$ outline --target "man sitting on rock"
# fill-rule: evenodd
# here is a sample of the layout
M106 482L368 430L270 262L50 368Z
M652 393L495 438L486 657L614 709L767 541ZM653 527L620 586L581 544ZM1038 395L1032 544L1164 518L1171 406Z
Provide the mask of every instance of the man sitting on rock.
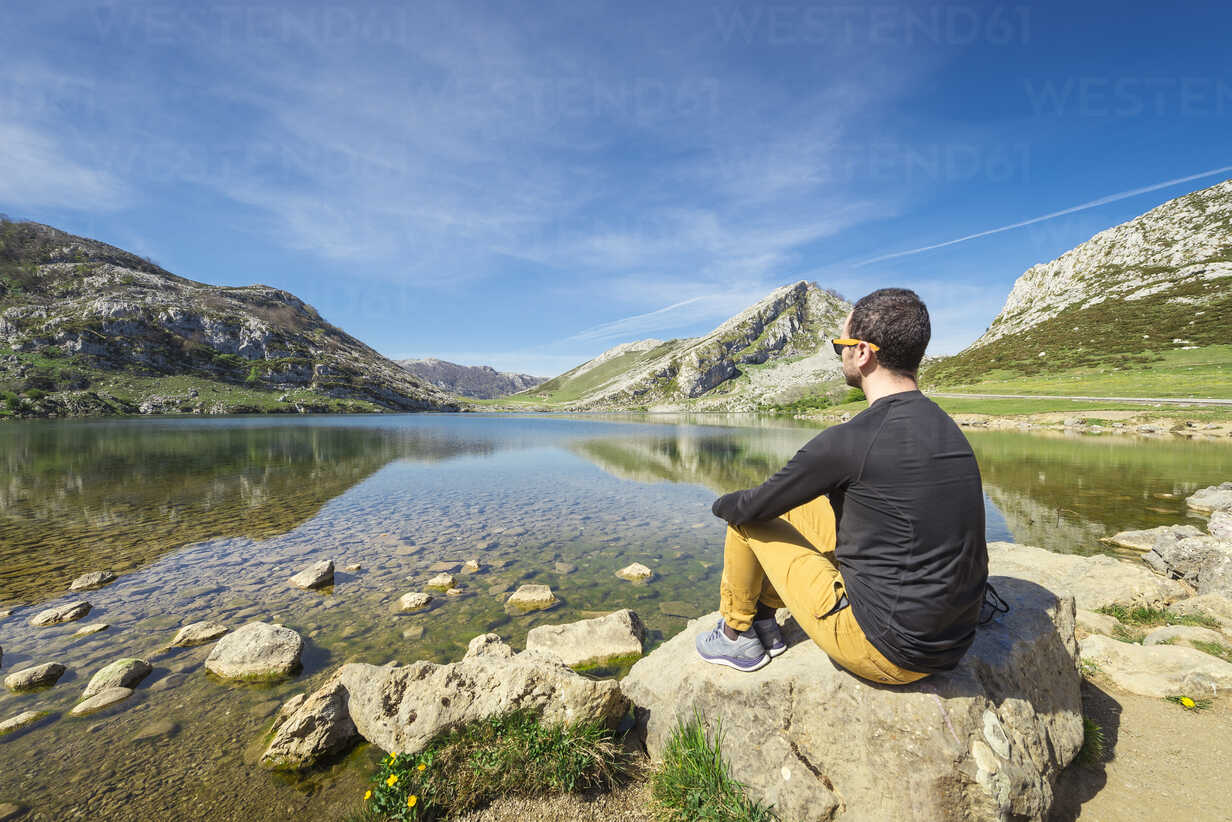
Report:
M757 670L786 649L775 618L775 609L786 606L806 633L839 665L862 678L885 684L905 684L955 667L973 640L988 577L983 495L976 459L966 439L952 419L917 389L916 374L931 334L927 309L912 290L883 288L860 299L845 320L841 338L832 341L848 385L862 389L870 406L849 421L826 429L806 444L785 466L760 486L724 495L714 502L712 512L728 522L717 627L697 637L697 650L705 660L745 671Z

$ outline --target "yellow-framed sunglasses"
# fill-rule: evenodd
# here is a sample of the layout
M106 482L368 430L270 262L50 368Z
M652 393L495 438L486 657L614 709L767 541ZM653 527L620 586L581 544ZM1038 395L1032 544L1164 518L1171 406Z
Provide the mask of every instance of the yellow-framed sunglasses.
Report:
M879 346L873 343L863 340L848 338L835 338L831 340L836 355L841 358L844 347L853 346L862 343L868 345L871 350L875 352L879 351Z

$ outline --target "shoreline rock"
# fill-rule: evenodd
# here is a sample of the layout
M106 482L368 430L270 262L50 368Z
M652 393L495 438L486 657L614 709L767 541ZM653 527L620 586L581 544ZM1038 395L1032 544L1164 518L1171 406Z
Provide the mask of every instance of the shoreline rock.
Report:
M1187 506L1193 510L1205 513L1212 513L1216 511L1232 512L1232 482L1224 482L1216 486L1209 486L1198 491L1186 499Z
M645 626L635 612L629 609L622 609L605 616L557 625L543 625L532 628L527 634L526 649L553 654L570 667L575 667L599 664L613 659L641 656L646 632Z
M1156 541L1162 537L1174 536L1178 539L1188 537L1200 536L1202 532L1197 527L1190 525L1166 525L1149 529L1122 531L1101 540L1111 544L1144 552L1150 551L1155 547Z
M1024 580L995 576L993 583L1012 609L977 630L975 642L955 670L903 686L878 686L840 669L788 618L784 625L789 650L756 673L742 673L701 661L693 648L694 635L712 624L716 614L701 618L634 665L621 687L636 706L637 726L651 756L658 759L679 718L700 715L710 735L721 725L725 757L756 800L772 803L783 818L800 820L863 819L1047 819L1052 802L1054 778L1076 757L1083 740L1082 707L1074 630L1074 600Z
M1080 642L1081 661L1095 667L1118 687L1143 696L1162 697L1177 695L1204 696L1232 686L1232 664L1192 648L1176 645L1157 645L1145 646L1124 642L1098 635L1091 635Z
M1105 555L1084 556L1073 554L1062 554L1035 547L1004 542L989 542L989 573L1027 579L1055 592L1073 594L1078 608L1091 611L1110 605L1137 606L1161 608L1174 601L1188 597L1191 592L1178 582L1159 576L1146 567Z
M554 656L530 651L515 654L497 635L489 634L473 638L463 659L443 666L421 660L405 666L352 663L343 664L324 685L300 703L280 725L260 761L263 767L274 769L302 769L343 751L359 736L388 752L415 754L437 733L476 720L520 709L537 712L545 724L556 725L589 720L615 727L629 706L615 681L590 679L571 670Z

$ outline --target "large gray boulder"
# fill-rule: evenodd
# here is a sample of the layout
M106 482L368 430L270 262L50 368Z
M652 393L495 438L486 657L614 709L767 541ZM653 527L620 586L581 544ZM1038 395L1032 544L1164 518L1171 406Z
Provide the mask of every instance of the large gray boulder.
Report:
M1217 486L1211 486L1201 489L1194 494L1187 498L1186 502L1189 508L1197 511L1209 513L1216 511L1232 511L1232 482L1224 482Z
M437 733L477 720L521 709L537 712L545 723L555 725L585 721L602 722L614 728L629 706L615 681L590 679L571 670L554 656L528 650L516 655L495 635L476 636L462 661L444 665L420 661L405 666L350 663L341 666L321 688L307 698L278 728L261 760L266 767L299 770L340 751L360 736L388 752L417 753Z
M1084 556L1072 554L1061 554L1035 547L1004 542L990 542L988 548L990 573L1030 580L1054 592L1071 594L1075 599L1077 607L1093 611L1109 605L1140 606L1160 608L1175 600L1188 596L1190 591L1176 581L1159 576L1139 564L1105 555Z
M1150 551L1161 537L1174 537L1178 539L1202 535L1201 530L1191 525L1168 525L1149 529L1121 531L1104 540L1115 545L1145 552Z
M604 616L560 625L545 625L532 628L527 635L525 648L553 654L570 667L593 665L614 659L642 655L645 627L635 612L627 608Z
M255 681L276 679L293 674L299 669L304 642L297 632L280 625L252 622L220 638L205 661L205 669L223 678Z
M1174 579L1180 579L1193 586L1199 594L1212 594L1232 595L1232 541L1222 540L1212 536L1203 535L1183 538L1178 540L1162 538L1158 540L1152 550L1143 556L1143 561L1157 572Z
M123 658L113 662L96 672L83 691L82 695L83 699L91 697L105 690L118 687L129 688L134 688L147 676L151 673L152 667L148 662L135 658Z
M904 686L885 687L861 679L840 668L789 619L784 626L789 650L758 672L743 673L701 661L693 647L695 634L713 625L717 614L701 618L634 665L621 687L635 705L639 730L653 759L660 756L679 719L700 716L710 734L722 727L724 756L755 798L772 804L783 819L810 822L841 819L1046 820L1055 776L1074 759L1084 740L1073 601L1027 581L997 577L992 581L1011 609L978 631L973 645L955 670Z
M41 611L29 620L29 626L42 627L79 620L91 611L91 606L89 602L81 600L52 607Z
M1176 695L1199 696L1212 696L1232 686L1232 664L1193 648L1176 645L1157 645L1146 646L1124 642L1098 635L1091 635L1080 642L1081 660L1121 689L1145 696L1164 697Z

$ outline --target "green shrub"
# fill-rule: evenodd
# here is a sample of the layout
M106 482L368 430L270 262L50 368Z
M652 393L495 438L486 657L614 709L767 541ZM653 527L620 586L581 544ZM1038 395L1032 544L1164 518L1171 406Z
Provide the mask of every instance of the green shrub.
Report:
M29 388L24 392L27 398L33 401L39 400L45 397L46 393L42 390L38 388Z
M540 796L597 787L606 788L620 779L625 761L610 732L596 724L580 724L551 727L542 725L534 713L519 711L482 720L438 736L416 755L391 754L382 760L360 813L395 820L429 820L467 811L506 795Z
M257 383L260 378L259 369L257 365L252 365L245 380L246 384L252 385Z
M652 777L652 790L658 817L666 822L767 822L776 818L770 808L748 799L742 785L731 777L729 765L723 760L720 742L721 730L716 730L713 743L707 738L701 716L696 714L691 720L679 722L663 752L663 763Z
M867 400L865 393L860 388L851 388L844 397L843 403L862 402Z

